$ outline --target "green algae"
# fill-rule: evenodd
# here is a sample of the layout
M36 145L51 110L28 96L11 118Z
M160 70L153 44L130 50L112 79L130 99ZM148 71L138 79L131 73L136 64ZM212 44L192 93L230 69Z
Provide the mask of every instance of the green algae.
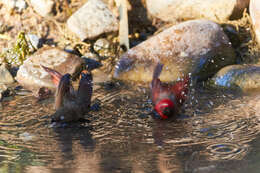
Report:
M25 33L24 32L20 32L17 37L16 43L15 43L13 47L7 50L0 55L0 59L2 59L2 61L10 65L18 65L18 66L23 64L23 63L26 59L31 53L31 48L33 48L32 43L31 44L30 40L26 39Z

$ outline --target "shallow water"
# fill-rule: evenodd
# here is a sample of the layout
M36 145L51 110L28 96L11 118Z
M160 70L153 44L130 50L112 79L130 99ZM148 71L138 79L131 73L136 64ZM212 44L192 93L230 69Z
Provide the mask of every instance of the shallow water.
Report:
M259 113L255 111L254 106L257 100L257 96L243 96L234 92L224 93L220 91L198 88L191 93L190 98L184 108L185 110L177 121L161 121L151 118L152 105L146 88L142 87L134 88L126 85L112 84L107 84L100 86L96 86L93 101L100 104L100 109L90 112L86 117L91 121L87 123L79 123L59 125L50 123L50 114L54 112L53 105L53 98L38 102L31 94L14 96L15 98L3 101L0 112L0 172L22 172L31 173L35 172L68 173L72 172L113 173L158 173L180 172L195 173L246 172L258 172L260 156L260 130Z

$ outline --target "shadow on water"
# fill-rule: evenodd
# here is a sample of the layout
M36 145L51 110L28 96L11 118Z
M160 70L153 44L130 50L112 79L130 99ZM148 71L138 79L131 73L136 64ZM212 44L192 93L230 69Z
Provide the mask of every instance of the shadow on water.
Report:
M234 92L224 92L220 90L212 90L201 87L194 89L179 118L175 121L161 121L151 118L152 106L149 96L149 89L142 86L133 87L116 83L107 83L95 87L94 102L100 102L100 109L92 112L85 117L91 121L87 123L68 124L63 127L50 124L50 114L54 113L53 104L53 98L38 103L31 95L17 96L13 99L3 101L0 119L0 172L49 172L53 173L64 172L91 172L95 173L112 172L147 172L152 173L163 172L233 172L248 169L253 173L257 167L255 163L259 154L257 147L259 140L259 114L250 105L258 104L256 96L243 96ZM255 161L251 164L250 160Z

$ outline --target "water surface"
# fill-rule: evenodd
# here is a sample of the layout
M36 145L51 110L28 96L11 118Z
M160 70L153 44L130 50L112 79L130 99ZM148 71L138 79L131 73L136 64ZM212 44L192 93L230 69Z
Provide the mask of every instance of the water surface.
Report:
M17 95L13 98L3 100L0 112L0 172L19 172L31 173L35 172L66 173L88 172L97 173L163 173L176 172L199 173L248 172L258 172L260 156L259 114L252 105L256 104L258 96L244 96L238 93L230 92L225 92L199 87L193 91L177 121L161 121L151 118L152 105L149 99L149 90L143 86L135 87L110 83L95 87L93 103L100 103L100 109L90 112L86 117L91 122L57 125L50 123L50 115L54 112L53 105L53 98L38 102L31 94Z

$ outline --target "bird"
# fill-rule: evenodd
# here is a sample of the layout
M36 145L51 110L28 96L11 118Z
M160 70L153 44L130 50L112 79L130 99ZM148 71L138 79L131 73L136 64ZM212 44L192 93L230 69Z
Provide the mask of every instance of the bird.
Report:
M93 80L91 72L87 71L88 70L83 70L80 75L80 80L79 84L78 89L79 90L75 91L72 85L71 79L71 75L68 73L63 75L59 73L59 72L55 70L42 65L42 68L51 75L52 79L52 82L56 85L55 102L54 107L56 111L51 117L52 117L52 122L62 122L60 123L67 122L78 121L82 119L84 119L84 115L90 111L91 100L93 89Z
M190 81L190 77L186 76L182 79L172 84L162 82L159 78L163 68L163 64L162 64L158 62L154 69L153 76L151 84L151 95L152 101L157 117L159 116L160 119L167 119L171 117L172 117L176 118L179 112L181 107L185 101L186 100L189 89Z

